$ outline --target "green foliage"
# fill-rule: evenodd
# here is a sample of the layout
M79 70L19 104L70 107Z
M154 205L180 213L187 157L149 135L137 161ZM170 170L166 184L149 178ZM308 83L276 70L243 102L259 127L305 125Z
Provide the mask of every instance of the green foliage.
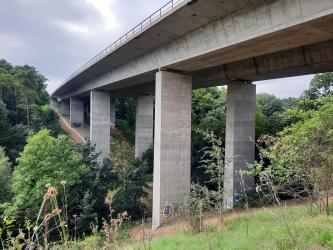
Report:
M31 112L31 105L35 104L39 106L47 104L49 96L46 91L46 86L45 84L46 78L37 72L35 68L27 65L14 67L4 60L0 60L0 96L9 111L9 117L11 122L15 124L19 123L30 124Z
M332 182L331 177L333 173L333 146L333 96L328 96L320 100L322 106L317 110L307 111L299 121L286 129L279 134L279 138L267 137L262 138L258 143L265 143L264 147L260 146L260 162L254 164L252 170L254 170L258 176L260 188L264 193L268 193L278 204L282 195L296 198L302 196L314 197L319 198L323 191L327 197L329 191L332 187Z
M264 93L260 93L262 94L257 94L256 98L257 102L260 106L264 115L268 117L272 116L275 112L278 112L283 111L283 107L284 105L283 100L280 99L273 95L268 94Z
M295 244L288 240L288 234L283 223L280 219L280 213L277 209L267 208L260 211L251 212L248 217L249 234L247 238L247 231L246 222L243 215L233 216L229 219L225 231L221 233L213 227L201 234L186 232L178 233L172 236L160 237L149 242L149 246L151 250L168 249L191 249L195 250L208 249L247 249L251 250L262 249L332 249L333 245L332 238L333 227L332 222L332 217L316 216L310 216L308 212L308 208L304 206L297 207L291 207L286 209L286 217L289 222L294 225L293 230L296 236L296 240ZM134 249L145 249L139 247L134 244Z
M190 194L187 201L186 208L187 216L187 220L189 224L192 231L197 232L202 232L204 229L203 221L204 219L204 214L207 210L209 206L210 202L210 193L207 187L196 183L192 183L191 186Z
M302 99L307 99L314 100L323 97L328 96L333 94L333 73L331 72L327 72L329 73L316 74L314 78L312 80L310 84L310 88L304 91L302 95Z
M82 163L82 156L74 151L74 143L67 137L63 135L56 138L50 136L48 130L42 130L32 137L28 138L28 142L23 151L18 159L18 164L13 173L12 189L13 193L13 205L6 213L16 215L22 218L25 216L32 216L37 214L39 205L41 203L46 184L50 183L59 189L61 187L60 182L64 180L67 182L68 190L77 184L86 172L86 168ZM70 200L76 195L73 193L69 193Z
M4 152L3 148L0 147L0 204L5 202L9 201L11 193L11 172L10 167L9 158L5 156L5 152Z
M283 113L289 105L287 101L283 99L280 99L273 95L263 93L261 94L257 94L256 100L257 100L256 124L256 136L259 137L262 135L269 134L274 135L283 129L287 125L283 115Z
M213 186L213 189L209 192L211 192L211 202L215 211L222 215L224 208L224 200L223 196L224 192L223 186L224 180L224 169L225 165L224 150L221 138L218 138L215 134L211 132L212 133L204 133L204 139L208 142L209 146L202 149L203 153L201 161L200 160L201 165L200 167L204 169L205 173L210 177L207 183Z
M14 163L16 159L23 150L24 147L26 143L26 140L28 136L33 134L33 131L29 127L22 124L18 124L11 127L11 132L10 137L11 135L11 140L5 145L6 147L6 152L12 163L13 162Z
M112 163L112 169L115 174L114 183L117 183L112 190L116 192L115 193L112 204L112 208L114 209L116 214L121 213L126 210L132 218L137 219L142 217L143 211L143 206L140 201L141 197L146 195L143 189L145 185L144 179L147 173L147 169L142 165L140 161L136 160L134 156L134 151L132 146L125 142L120 142L117 146L116 150L111 154L110 159L110 163Z
M207 141L205 141L204 136L200 131L213 132L217 137L221 138L225 138L225 123L226 115L225 111L226 103L226 90L215 87L214 88L210 88L193 90L192 95L192 162L191 172L192 176L192 180L195 180L202 184L209 178L204 172L203 168L199 168L201 159L203 154L204 153L200 150L208 145Z
M109 190L114 187L116 177L112 170L110 161L105 161L103 164L96 161L99 154L95 153L95 148L89 140L85 145L78 146L77 150L80 155L82 155L83 164L87 167L87 172L81 179L81 184L75 187L77 198L77 205L73 204L71 205L78 208L71 212L72 215L77 215L77 233L81 234L89 231L90 225L96 221L100 223L102 222L102 218L107 218L108 214L108 208L105 202L105 198Z
M135 98L129 97L122 97L124 98L120 98L116 99L116 119L119 120L123 120L127 121L127 124L120 124L120 126L123 125L126 131L124 135L131 143L134 142L134 137L130 134L134 134L135 129L136 113L136 102ZM122 126L118 128L122 129Z
M51 110L45 106L49 101L49 97L45 85L46 78L37 72L35 68L27 65L23 66L13 66L5 60L0 60L0 146L4 147L7 154L13 164L25 145L27 136L44 128L50 129L51 135L58 135L60 131L59 123Z
M3 102L1 100L0 102L0 145L3 146L7 146L9 143L11 139L11 131L9 122L7 117L8 113Z
M49 130L51 135L54 136L58 136L62 131L61 127L58 121L58 117L54 110L48 105L40 106L34 105L32 112L32 121L31 125L34 131L37 132L43 129L47 129Z
M116 127L120 130L121 130L123 136L132 144L134 144L135 140L135 134L134 129L129 126L129 122L127 120L123 120L119 119L117 120L116 121Z

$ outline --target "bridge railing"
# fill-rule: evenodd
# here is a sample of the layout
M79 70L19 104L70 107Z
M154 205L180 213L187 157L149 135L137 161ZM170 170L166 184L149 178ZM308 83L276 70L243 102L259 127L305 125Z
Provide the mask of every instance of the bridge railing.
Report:
M185 0L172 0L166 4L147 18L133 28L114 42L103 50L82 66L72 74L64 81L66 82L72 79L94 64L102 59L118 48L129 40L134 37L148 26L168 12L176 7L182 2ZM186 0L189 1L191 0Z

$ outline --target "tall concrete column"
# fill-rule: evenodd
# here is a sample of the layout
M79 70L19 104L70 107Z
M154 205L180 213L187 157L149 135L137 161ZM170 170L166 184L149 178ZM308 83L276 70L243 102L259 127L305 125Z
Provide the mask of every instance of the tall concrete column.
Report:
M241 170L245 170L247 162L253 162L255 157L255 146L254 142L255 138L256 97L256 86L253 84L247 84L243 82L235 82L228 84L227 97L226 130L225 147L225 157L224 188L224 203L226 208L234 208L236 198L242 195L241 180L238 171ZM246 190L252 189L254 187L254 183L253 179L247 176L244 176L244 181Z
M70 114L70 103L67 101L63 101L65 100L61 101L61 115L64 116L69 116Z
M51 98L50 103L51 108L55 111L59 113L60 111L61 113L61 103L59 102L58 101L56 98Z
M171 72L161 71L156 74L155 113L154 155L154 171L153 194L153 218L152 225L154 229L161 225L161 211L163 207L181 202L183 202L190 191L191 144L191 108L192 80L192 76Z
M80 98L76 97L71 97L70 100L70 124L73 125L73 123L81 124L83 127L84 119L84 103Z
M90 92L90 139L92 143L96 145L96 152L101 152L99 159L100 161L107 156L110 152L110 92L98 91L94 90Z
M153 127L154 123L153 119L154 105L154 97L150 95L142 95L137 97L136 114L136 119L135 142L135 156L140 158L153 143Z
M116 111L115 102L115 98L111 98L110 103L110 122L113 124L115 124L116 118Z

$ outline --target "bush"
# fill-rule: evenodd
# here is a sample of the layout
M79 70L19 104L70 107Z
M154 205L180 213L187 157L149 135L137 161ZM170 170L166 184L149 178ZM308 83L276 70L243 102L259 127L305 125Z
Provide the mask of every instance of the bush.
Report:
M60 124L58 121L58 117L54 110L48 105L41 106L34 105L32 111L32 120L31 124L35 132L36 131L37 132L43 129L48 129L51 136L58 136L62 131Z
M28 142L23 151L18 159L18 164L13 173L12 192L13 190L13 205L5 213L15 215L22 219L25 217L33 218L37 215L39 206L42 199L46 184L50 183L55 186L58 190L62 190L61 183L64 179L67 183L67 188L69 192L69 201L74 200L76 194L71 192L71 188L78 183L86 172L86 168L82 163L82 156L74 150L74 143L66 136L62 135L56 138L49 135L48 130L42 130L35 135L28 138Z
M134 150L132 146L125 142L122 142L117 145L116 150L112 154L110 158L110 163L112 163L112 170L115 174L115 180L116 186L114 186L113 191L116 191L113 200L112 207L115 211L116 214L121 213L126 210L132 218L136 219L140 218L143 214L143 206L140 200L141 197L146 195L143 189L145 185L144 179L147 172L145 167L140 163L142 162L136 160L134 156Z
M10 199L11 189L10 182L11 184L11 173L10 169L9 158L5 156L5 154L3 148L0 147L0 204L9 200Z
M135 133L134 129L132 129L129 125L128 121L124 120L117 120L116 122L116 126L122 133L125 138L132 144L134 144L135 140Z

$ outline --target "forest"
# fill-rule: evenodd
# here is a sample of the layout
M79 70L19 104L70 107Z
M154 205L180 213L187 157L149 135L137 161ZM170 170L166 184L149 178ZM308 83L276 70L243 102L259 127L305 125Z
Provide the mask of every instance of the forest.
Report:
M117 136L117 145L111 154L101 163L97 161L98 153L89 141L84 145L77 145L62 131L57 114L49 107L49 95L46 90L46 78L31 65L15 66L3 59L0 62L0 236L2 248L31 249L37 246L47 246L53 242L69 246L70 242L85 241L84 237L101 235L102 240L111 244L120 240L128 227L151 216L151 187L153 167L153 148L149 149L141 159L134 158L135 98L118 98L116 104L116 126L121 132L121 136ZM332 189L333 161L333 73L323 73L314 75L309 87L297 98L282 99L273 95L261 93L257 95L256 128L256 163L249 163L248 170L240 175L251 175L256 179L257 194L245 194L238 206L247 209L252 206L261 206L265 204L274 204L281 205L285 200L301 198L324 201L321 208L325 214L330 215L329 200ZM191 178L193 183L188 203L183 206L190 218L188 222L194 231L202 232L201 215L207 211L215 211L223 219L222 192L219 188L224 180L215 176L223 176L224 161L223 156L225 129L226 103L226 87L212 87L193 90L192 97L192 155ZM99 247L105 244L95 239ZM291 232L290 237L294 243L294 236Z

